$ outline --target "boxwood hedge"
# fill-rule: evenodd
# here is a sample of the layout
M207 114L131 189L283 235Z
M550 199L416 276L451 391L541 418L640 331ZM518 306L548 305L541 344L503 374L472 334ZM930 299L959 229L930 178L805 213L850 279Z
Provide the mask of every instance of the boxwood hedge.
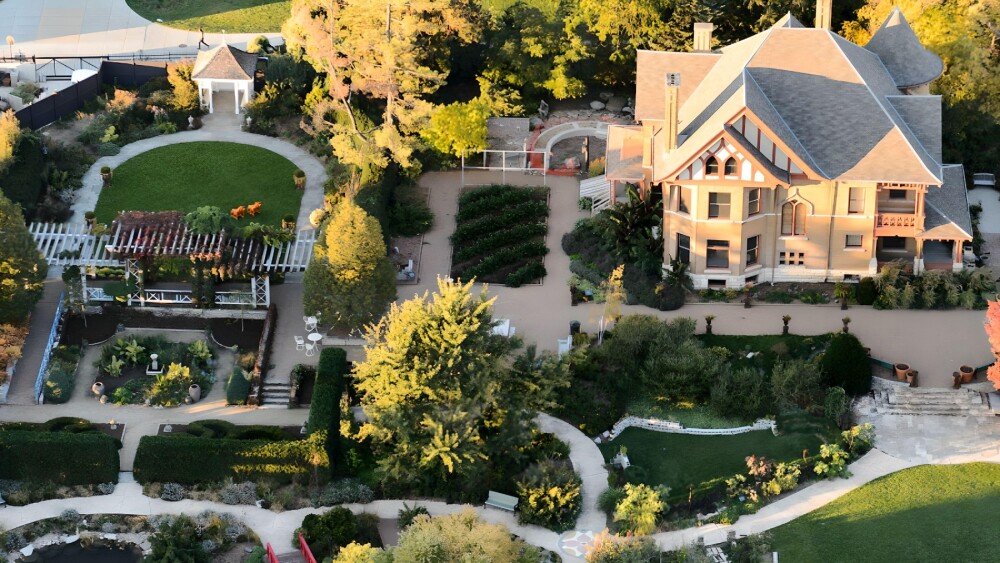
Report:
M75 485L117 482L120 465L117 441L108 436L98 433L80 433L60 431L37 431L11 430L0 432L0 479L7 479L34 482L48 481L60 485Z

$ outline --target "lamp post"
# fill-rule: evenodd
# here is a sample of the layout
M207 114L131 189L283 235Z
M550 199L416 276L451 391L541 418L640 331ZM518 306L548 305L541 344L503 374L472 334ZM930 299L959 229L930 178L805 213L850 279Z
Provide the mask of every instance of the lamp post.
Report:
M7 36L6 37L6 42L9 48L10 52L10 58L13 59L12 49L15 43L15 40L13 36L9 35Z

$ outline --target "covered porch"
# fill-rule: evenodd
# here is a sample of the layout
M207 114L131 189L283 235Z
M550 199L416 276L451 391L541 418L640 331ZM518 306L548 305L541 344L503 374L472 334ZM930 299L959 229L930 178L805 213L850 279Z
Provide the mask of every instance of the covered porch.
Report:
M915 237L879 237L876 243L875 257L877 262L877 268L894 263L903 265L903 270L910 273L917 274L930 270L955 271L963 269L966 243L971 243L971 239L965 240L961 238L939 239L919 235Z

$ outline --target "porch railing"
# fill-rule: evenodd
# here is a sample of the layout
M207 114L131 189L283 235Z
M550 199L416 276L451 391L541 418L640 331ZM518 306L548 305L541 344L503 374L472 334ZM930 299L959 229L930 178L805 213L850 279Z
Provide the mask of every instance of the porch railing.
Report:
M193 305L193 292L188 290L152 289L146 289L141 304L171 305L175 304L184 305ZM220 306L254 306L254 297L253 292L235 290L215 292L215 305ZM102 287L87 287L86 292L87 302L109 302L114 301L114 297L107 295Z
M917 223L917 218L915 214L893 213L879 213L876 218L876 227L901 227L905 228L910 227L916 227Z
M50 363L52 350L58 345L60 335L59 330L63 309L64 299L65 293L60 293L59 300L48 338L34 386L34 395L37 403L42 403L42 389L44 385L46 372Z

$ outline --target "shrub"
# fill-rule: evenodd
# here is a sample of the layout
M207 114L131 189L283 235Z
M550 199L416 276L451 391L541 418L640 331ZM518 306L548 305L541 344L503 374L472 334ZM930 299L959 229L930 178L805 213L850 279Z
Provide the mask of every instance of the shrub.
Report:
M736 417L746 419L754 419L767 413L771 406L769 383L767 376L756 368L738 368L724 371L716 380L711 389L711 406L720 415L726 417Z
M245 405L251 388L251 380L249 376L243 369L235 365L226 385L226 394L227 404L232 405Z
M807 291L800 294L798 297L801 302L807 304L824 304L829 303L829 297L822 293L815 291Z
M850 456L847 452L843 451L839 445L835 444L822 444L820 450L820 459L814 467L814 471L817 475L832 479L835 477L850 477L850 473L847 468L847 461Z
M409 527L413 522L417 516L424 515L430 516L430 514L426 507L418 505L410 506L404 501L403 506L399 511L398 516L398 526L401 531Z
M859 340L853 335L849 333L839 333L834 335L828 348L821 357L820 364L823 369L825 384L830 387L841 386L847 393L854 396L866 393L871 390L871 366L868 356Z
M356 516L347 508L336 507L321 515L313 514L306 515L303 521L301 531L313 552L320 557L331 555L337 550L353 541L358 531L358 524Z
M517 484L517 494L520 499L518 517L518 523L539 525L558 532L562 532L573 528L582 508L581 481L573 469L565 464L544 460L529 468L522 479Z
M58 404L67 402L70 398L74 387L76 370L80 355L79 346L59 346L53 350L46 377L44 391L45 402Z
M388 211L388 226L387 231L390 236L410 237L419 235L429 231L433 224L434 214L424 201L410 201L404 202L396 201Z
M221 497L223 503L231 505L252 505L256 503L258 498L256 485L252 482L244 482L242 483L226 485L222 490Z
M149 563L172 563L182 561L186 563L210 563L212 555L204 550L202 534L196 522L188 516L181 515L161 525L156 532L149 538L151 551L142 561Z
M767 303L777 303L786 304L790 303L794 300L794 296L787 292L779 290L769 292L765 295L764 300Z
M103 157L110 156L114 156L119 154L121 149L120 146L112 142L102 142L98 148L98 152L99 156Z
M109 482L107 483L102 483L98 484L98 491L103 495L109 495L114 493L115 487L115 483Z
M28 481L48 481L60 485L96 484L117 481L120 464L117 444L115 440L103 434L92 433L11 431L0 432L0 478Z
M313 500L313 505L317 507L337 505L347 503L368 504L374 499L374 492L366 485L355 479L347 478L327 484L318 494Z
M309 432L325 431L327 439L326 451L331 463L331 470L339 461L340 423L340 402L345 389L344 377L347 371L346 351L339 348L324 348L321 352L316 374L316 382L314 387L307 426Z
M859 282L856 293L856 299L859 305L871 305L875 303L877 296L877 292L874 279L870 277L864 277Z
M185 499L187 495L187 491L185 487L177 483L165 483L162 490L160 497L163 500L174 502Z
M686 293L683 287L676 285L669 285L664 282L662 282L656 286L655 294L656 296L656 308L661 311L671 311L679 309L684 305L686 298Z
M624 496L615 509L613 518L623 530L632 532L638 535L648 535L655 531L661 515L668 508L664 500L668 493L668 489L662 486L652 487L642 484L626 484L623 489Z

